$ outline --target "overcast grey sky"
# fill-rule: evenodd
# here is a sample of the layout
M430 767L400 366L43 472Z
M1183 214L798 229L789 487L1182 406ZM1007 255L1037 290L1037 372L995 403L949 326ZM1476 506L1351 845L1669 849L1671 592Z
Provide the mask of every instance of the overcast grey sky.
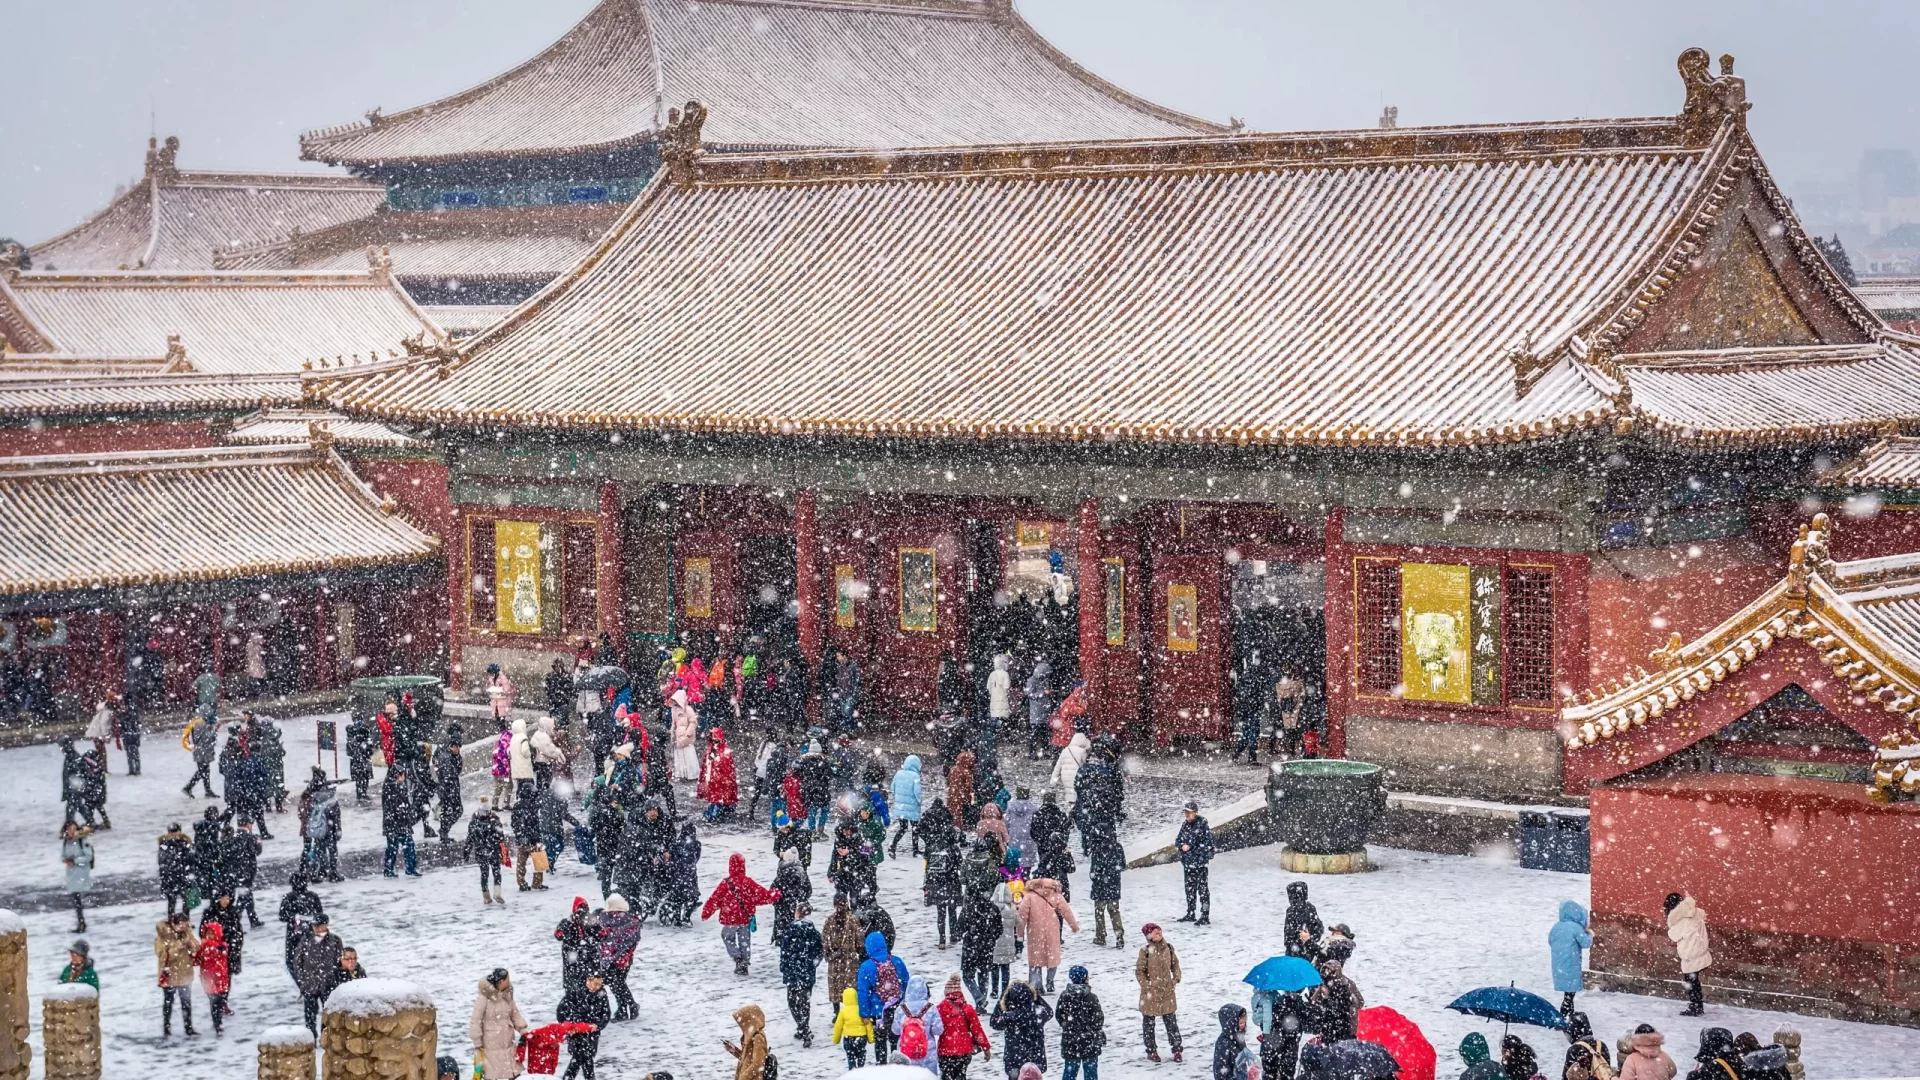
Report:
M1160 103L1218 119L1237 116L1266 131L1373 125L1383 104L1396 104L1405 125L1671 114L1682 99L1673 59L1688 45L1736 54L1755 106L1750 117L1764 155L1790 191L1850 177L1863 148L1917 145L1914 58L1920 42L1920 3L1904 0L1737 2L1733 0L1617 0L1568 3L1513 0L1338 0L1016 0L1022 13L1056 44L1095 71ZM0 109L0 234L39 242L104 204L115 186L138 175L152 115L161 134L179 134L185 168L296 169L299 131L356 119L376 104L391 111L461 89L537 52L586 12L593 0L330 0L324 4L239 0L0 0L7 87Z

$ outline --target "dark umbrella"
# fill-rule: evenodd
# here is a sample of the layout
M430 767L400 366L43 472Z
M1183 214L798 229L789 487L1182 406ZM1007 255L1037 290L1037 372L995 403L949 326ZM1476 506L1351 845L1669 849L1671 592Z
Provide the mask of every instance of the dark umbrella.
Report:
M1243 981L1259 991L1297 992L1322 984L1322 979L1316 968L1303 957L1281 956L1267 959L1248 972Z
M1310 1080L1395 1080L1399 1075L1399 1066L1390 1053L1379 1044L1360 1040L1346 1040L1324 1045L1316 1040L1301 1047L1300 1064L1303 1075Z
M599 665L590 667L578 676L576 685L581 689L598 691L608 689L617 689L628 685L630 678L626 670L615 665Z
M1566 1029L1566 1020L1551 1003L1536 995L1511 987L1484 987L1467 992L1448 1005L1447 1009L1500 1021L1504 1024L1523 1024L1558 1030Z

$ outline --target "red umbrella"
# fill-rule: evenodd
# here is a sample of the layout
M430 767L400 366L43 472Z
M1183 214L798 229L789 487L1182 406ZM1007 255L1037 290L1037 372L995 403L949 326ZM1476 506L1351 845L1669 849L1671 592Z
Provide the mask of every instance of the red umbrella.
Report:
M1358 1015L1357 1039L1379 1044L1390 1053L1400 1068L1399 1080L1435 1080L1437 1067L1437 1052L1418 1026L1391 1007L1377 1006L1361 1010Z

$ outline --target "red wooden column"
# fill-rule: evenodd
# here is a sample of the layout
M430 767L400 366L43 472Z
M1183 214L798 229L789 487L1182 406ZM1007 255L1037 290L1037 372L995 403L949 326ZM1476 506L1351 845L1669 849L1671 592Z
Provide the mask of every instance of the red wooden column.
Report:
M1086 686L1090 715L1098 715L1101 684L1098 676L1105 642L1104 620L1105 608L1104 585L1105 575L1099 547L1099 508L1097 499L1088 496L1081 501L1078 515L1077 546L1079 610L1079 673Z
M797 633L800 650L810 666L818 666L821 653L821 620L818 574L819 543L817 521L817 492L809 487L796 491L793 517L795 534L795 586L797 602Z
M210 653L211 668L215 676L224 680L224 643L223 610L220 603L216 602L210 606L210 616L212 633Z
M449 607L446 633L447 663L447 690L452 693L464 689L461 667L460 643L465 629L466 605L472 590L471 571L467 558L468 526L460 507L455 505L450 516L451 527L445 542Z
M1336 506L1329 510L1325 526L1325 579L1326 597L1323 611L1327 637L1324 696L1327 707L1327 745L1322 751L1329 757L1342 758L1346 757L1346 718L1352 706L1356 659L1353 654L1355 609L1352 558L1344 546L1344 508Z
M596 525L598 562L595 581L597 621L601 631L611 636L617 651L624 657L626 641L624 629L624 579L621 549L622 534L620 498L617 484L609 480L601 483L599 491L599 507Z
M127 688L128 616L123 612L109 609L103 611L97 619L101 668L100 675L100 689L103 694L125 695Z

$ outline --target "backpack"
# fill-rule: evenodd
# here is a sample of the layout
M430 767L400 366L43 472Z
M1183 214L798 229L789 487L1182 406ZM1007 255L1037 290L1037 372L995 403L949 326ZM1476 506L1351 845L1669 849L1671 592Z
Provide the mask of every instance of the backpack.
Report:
M316 841L324 841L329 835L329 830L326 811L328 804L324 801L315 799L309 811L308 820L308 831L309 839Z
M874 983L874 992L883 1005L892 1005L901 999L903 991L902 983L895 960L890 957L883 961L876 963L876 975Z
M1584 1041L1575 1045L1587 1046L1592 1056L1592 1062L1590 1070L1593 1080L1615 1080L1616 1072L1606 1058L1598 1043L1597 1038L1590 1042Z
M903 1020L898 1043L899 1051L914 1060L922 1060L928 1056L929 1042L923 1019L926 1009L920 1015L906 1014Z

